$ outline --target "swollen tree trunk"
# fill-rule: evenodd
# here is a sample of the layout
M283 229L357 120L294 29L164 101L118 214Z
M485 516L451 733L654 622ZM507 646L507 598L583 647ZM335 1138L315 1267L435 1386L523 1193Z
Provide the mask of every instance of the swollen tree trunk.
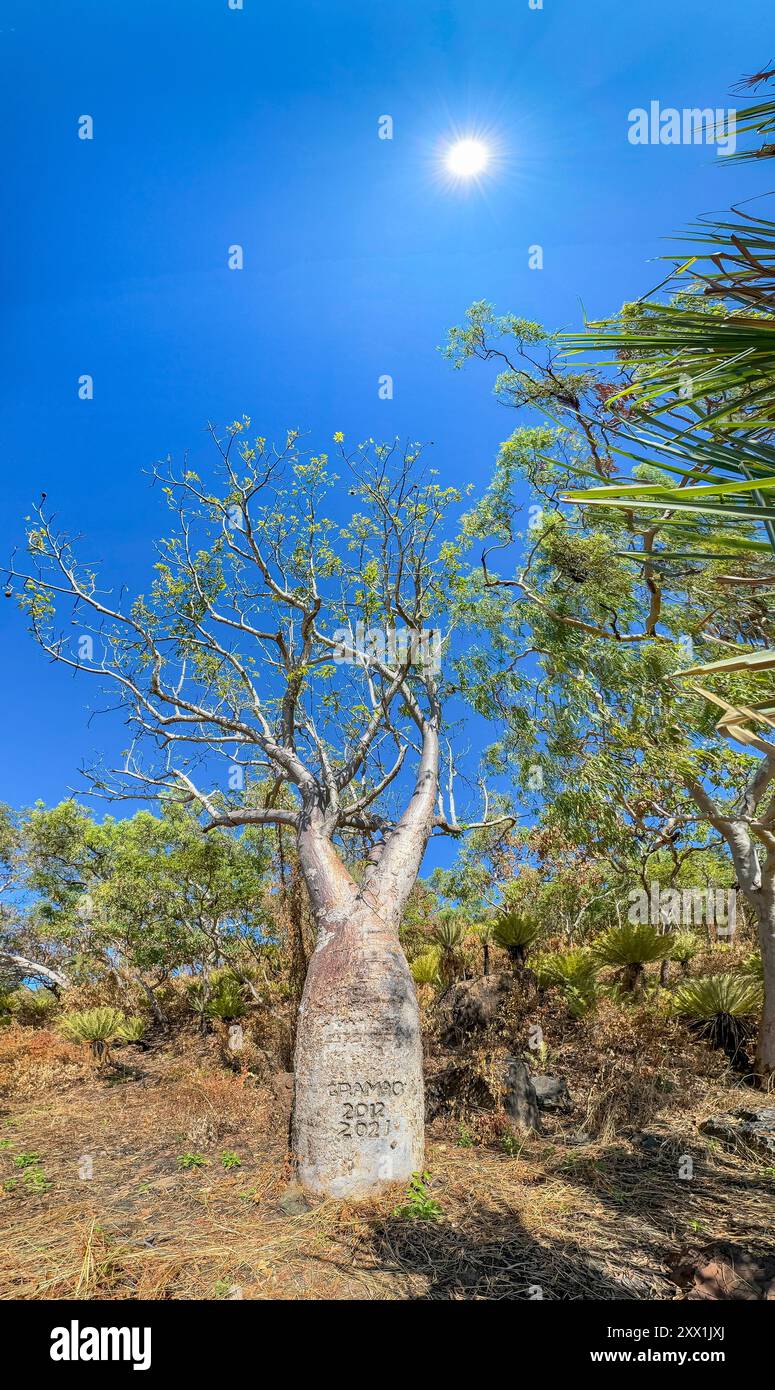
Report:
M305 807L298 829L299 856L317 934L300 1007L296 1041L292 1145L300 1183L313 1194L352 1198L364 1197L389 1184L406 1181L423 1166L424 1098L420 1021L414 983L397 936L402 910L417 874L433 821L438 771L438 741L434 727L424 729L423 752L414 792L408 807L360 884L351 877L331 842L333 815L319 800Z
M310 962L299 1015L296 1044L293 1143L300 1183L311 1192L339 1197L361 1197L390 1182L405 1181L422 1166L424 1110L420 1021L413 981L396 933L377 914L363 905L339 914L329 912L318 928L318 943Z

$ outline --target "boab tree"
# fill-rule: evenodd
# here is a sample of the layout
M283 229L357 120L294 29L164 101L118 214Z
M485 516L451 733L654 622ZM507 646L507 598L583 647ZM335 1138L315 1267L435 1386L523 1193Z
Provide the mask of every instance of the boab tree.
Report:
M250 420L243 416L222 440L211 430L218 453L217 488L189 467L154 469L175 518L173 537L161 541L151 590L129 602L115 598L76 557L72 544L40 510L27 538L33 563L10 570L37 640L52 658L117 688L132 736L120 766L94 773L94 788L109 796L177 796L200 807L203 827L291 826L318 936L301 1003L296 1045L293 1144L302 1183L313 1192L357 1196L422 1168L423 1089L418 1011L412 979L397 936L401 915L432 832L460 833L448 776L440 779L443 686L439 659L450 634L450 601L460 583L458 548L440 535L446 512L460 497L420 467L420 446L362 446L350 455L336 436L348 488L329 495L336 482L326 455L303 455L293 431L281 450L249 436ZM345 519L336 521L323 509L346 496ZM60 630L61 603L72 605L69 634ZM269 778L270 792L257 799L253 788Z

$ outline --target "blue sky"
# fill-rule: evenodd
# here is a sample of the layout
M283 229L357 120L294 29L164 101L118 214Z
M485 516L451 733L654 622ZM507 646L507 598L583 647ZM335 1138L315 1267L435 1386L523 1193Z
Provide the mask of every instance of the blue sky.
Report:
M168 453L202 455L208 418L222 423L246 412L268 438L299 426L321 448L339 428L350 438L406 436L435 442L433 463L446 481L486 483L498 443L517 423L493 401L484 369L454 373L435 349L474 298L561 328L612 310L657 282L664 237L697 215L759 192L756 166L728 166L707 147L635 147L627 142L627 113L634 106L728 106L731 83L772 56L765 35L772 0L740 0L722 28L705 0L547 0L537 12L524 0L244 0L243 10L229 10L228 0L6 1L0 27L5 119L2 390L2 556L21 540L28 507L45 491L63 526L84 536L83 553L133 588L144 588L166 518L142 471ZM0 606L5 671L0 697L4 744L0 798L16 805L57 800L78 784L78 768L123 745L113 720L88 720L96 691L42 658L12 603ZM450 187L440 176L439 150L456 134L482 133L499 151L498 167L477 187ZM244 246L244 270L229 271L226 253L235 242ZM394 400L378 399L378 378L388 372L394 379ZM78 377L94 377L94 400L78 400ZM543 246L544 270L528 269L528 246ZM78 139L78 117L93 116L94 140ZM379 116L393 117L394 139L378 140Z

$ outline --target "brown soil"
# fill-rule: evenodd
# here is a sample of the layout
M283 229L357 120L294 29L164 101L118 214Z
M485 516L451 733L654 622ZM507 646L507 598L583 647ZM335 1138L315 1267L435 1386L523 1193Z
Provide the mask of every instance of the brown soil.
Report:
M224 1068L214 1040L186 1036L143 1053L123 1047L113 1069L97 1075L81 1051L51 1033L11 1027L0 1038L0 1298L201 1299L240 1297L247 1299L669 1299L685 1295L693 1262L722 1241L762 1257L774 1255L775 1173L752 1155L729 1155L698 1133L697 1125L709 1112L757 1102L731 1075L685 1075L685 1085L657 1087L660 1103L628 1126L615 1116L585 1139L582 1125L595 1109L606 1054L577 1078L563 1065L576 1104L574 1113L545 1120L545 1133L513 1144L497 1114L433 1123L426 1157L430 1194L442 1209L440 1220L409 1219L392 1214L402 1192L365 1205L325 1202L309 1207L301 1200L286 1160L286 1119L269 1086ZM207 1165L186 1170L177 1161L184 1155L202 1154ZM683 1155L690 1155L695 1169L690 1181L679 1176ZM242 1166L224 1169L221 1154L238 1153Z

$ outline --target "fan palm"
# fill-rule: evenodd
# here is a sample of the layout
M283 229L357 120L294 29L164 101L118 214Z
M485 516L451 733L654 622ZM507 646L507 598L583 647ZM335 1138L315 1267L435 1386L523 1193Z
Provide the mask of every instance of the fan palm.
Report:
M622 974L622 984L626 992L639 997L643 992L645 981L644 965L669 957L674 941L673 935L658 932L650 925L626 923L620 926L611 928L598 938L593 947L594 954L601 965L620 967Z
M665 537L683 534L686 548L678 552L669 545L650 556L650 563L758 554L775 562L775 450L768 440L775 423L775 220L738 210L723 217L701 221L684 238L693 254L690 259L670 257L679 282L690 268L697 294L681 294L676 303L640 303L635 325L627 316L590 325L585 333L565 335L569 350L611 351L635 363L634 378L616 397L625 409L616 451L632 463L656 462L663 472L676 478L676 483L621 483L568 493L568 500L647 513ZM771 699L734 706L701 687L700 693L722 710L718 728L772 756L775 744L750 730L751 725L775 730L775 702ZM764 141L760 148L732 158L765 158L775 156L775 144L767 140L775 124L775 101L768 100L737 111L736 129L757 133ZM686 669L685 677L745 670L757 674L775 668L775 651L765 650ZM775 81L775 69L745 79L748 86Z
M600 964L590 950L577 948L564 952L546 952L536 956L533 962L533 968L540 986L544 987L555 986L561 988L572 1014L579 1016L590 1008L595 999L596 979Z
M131 1032L137 1020L128 1020L121 1010L106 1006L80 1011L71 1012L62 1016L59 1021L59 1026L64 1036L73 1041L88 1044L95 1060L100 1068L111 1061L110 1048L113 1043L126 1037L125 1029L129 1026Z
M762 986L757 980L742 974L722 974L686 982L677 989L673 998L673 1010L677 1014L688 1019L696 1032L708 1040L713 1047L722 1048L732 1062L738 1058L752 1021L761 1010L763 993Z
M539 934L539 927L532 917L518 909L512 909L503 912L496 920L493 929L493 938L498 946L506 950L515 967L520 970L524 965L526 953Z

